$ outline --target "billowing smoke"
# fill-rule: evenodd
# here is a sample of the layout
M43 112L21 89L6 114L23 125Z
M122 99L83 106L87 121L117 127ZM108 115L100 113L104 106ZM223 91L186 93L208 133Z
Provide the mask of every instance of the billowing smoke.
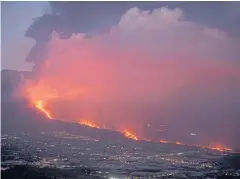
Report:
M44 59L44 63L38 75L38 81L30 81L24 88L24 94L33 103L40 100L44 101L51 114L56 118L68 121L77 121L85 119L95 122L100 126L122 130L131 130L141 138L149 138L157 140L164 138L194 143L199 142L203 143L216 142L232 145L239 134L237 126L239 126L240 110L236 109L240 107L240 66L239 62L240 50L240 41L219 29L203 26L185 19L181 9L171 9L164 7L152 11L142 11L137 8L131 8L122 16L118 24L112 26L108 32L91 36L84 34L76 33L67 38L60 38L58 33L54 32L52 38L45 47L48 53ZM195 138L189 135L192 131L197 134Z

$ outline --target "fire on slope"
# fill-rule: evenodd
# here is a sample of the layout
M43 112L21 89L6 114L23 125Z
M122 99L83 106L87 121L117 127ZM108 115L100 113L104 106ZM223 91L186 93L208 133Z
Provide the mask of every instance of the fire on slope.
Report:
M160 143L182 145L186 146L199 147L201 148L214 150L222 152L232 151L232 149L230 148L228 148L222 145L210 145L206 147L207 146L195 145L191 145L185 144L181 142L177 141L171 141L163 140L163 139L159 141ZM128 130L125 130L121 131L117 131L123 134L126 137L133 140L139 140L150 141L151 143L151 140L148 140L140 139L134 134ZM101 129L106 129L105 127L101 127L94 123L88 120L80 120L82 121L78 122L79 124L88 126L94 128L99 128L97 129L103 128ZM114 129L109 129L112 130Z
M177 142L172 141L162 140L164 139L160 140L160 143L163 143L174 144L187 146L198 147L206 149L216 150L221 152L232 151L232 149L224 146L222 145L210 145L206 146L198 145L191 145L185 144L181 142L175 141Z
M37 102L36 100L35 107L45 114L46 115L48 119L53 119L53 118L50 113L51 112L46 111L48 110L46 109L44 104L42 100L38 100Z
M132 133L128 131L124 131L124 135L128 138L135 140L138 140L137 136Z
M232 151L232 149L230 148L228 148L222 145L218 145L214 146L211 146L205 147L213 150L222 151L220 152L228 151Z
M108 129L110 128L102 127L101 127L95 123L89 120L84 119L82 120L81 120L78 122L79 124L94 128L103 129ZM137 136L128 130L123 130L125 131L118 131L121 133L126 137L130 139L137 140L138 140ZM114 129L109 129L112 130Z
M63 98L68 99L73 99L78 96L82 94L82 92L78 90L75 91L71 89L67 88L62 90L61 95L55 91L52 90L48 88L46 88L44 81L40 81L38 85L39 86L28 86L27 91L27 96L29 100L34 107L40 111L49 119L54 119L52 110L51 113L47 107L46 101L51 100L58 99L59 95ZM133 131L124 129L124 128L119 129L107 128L99 125L90 120L83 119L78 122L79 124L88 126L93 128L104 129L108 129L117 131L121 133L126 137L133 140L139 140L152 141L150 140L146 140L142 138L139 138ZM209 149L220 151L222 152L227 151L232 151L232 149L225 147L222 145L216 145L206 146L194 145L196 146L194 147L199 147ZM181 142L175 142L164 140L163 139L158 142L165 143L170 143L180 145L191 146L195 146L191 145L185 144ZM43 97L42 99L40 98Z
M88 120L83 119L85 120L80 120L78 123L82 125L84 125L94 128L99 128L101 127L96 124Z
M163 143L174 144L179 145L190 146L197 147L214 150L222 152L226 152L231 151L233 150L230 148L228 148L222 145L211 145L207 146L195 145L191 145L185 144L181 142L177 141L176 142L172 141L169 141L162 139L158 142ZM45 109L45 106L42 100L37 100L35 104L35 107L46 115L49 119L53 119L53 118L50 113L50 112ZM102 129L106 129L105 127L101 127L95 123L89 120L83 119L78 122L79 124L87 126L94 128ZM140 139L134 134L128 130L124 130L122 131L118 131L121 133L126 137L133 140L143 140L141 139ZM113 130L115 129L110 129ZM147 140L150 141L152 140Z

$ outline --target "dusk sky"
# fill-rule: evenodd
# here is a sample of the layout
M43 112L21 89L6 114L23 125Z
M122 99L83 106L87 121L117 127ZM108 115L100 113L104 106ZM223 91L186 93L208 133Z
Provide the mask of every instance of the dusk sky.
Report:
M240 38L240 25L238 18L240 14L240 2L163 2L107 2L103 3L85 2L81 2L88 5L95 4L92 8L81 8L81 4L72 8L70 4L66 6L66 11L71 12L71 8L80 9L78 13L80 17L76 17L79 21L75 21L81 27L79 31L86 33L94 32L100 29L106 29L118 23L122 15L131 7L138 7L145 10L150 10L166 6L173 8L177 7L182 9L186 18L187 19L210 27L222 29L230 35L236 36L236 38ZM39 17L45 12L51 12L51 8L48 2L1 2L2 24L1 26L2 30L2 69L8 69L31 70L32 64L26 63L25 59L35 42L31 39L25 37L25 33L28 28L33 22L33 18ZM64 9L64 5L60 5ZM88 19L91 19L90 23Z
M25 96L34 104L40 101L48 107L54 117L76 122L83 118L93 121L99 125L107 125L117 130L131 130L141 138L153 138L157 140L165 135L170 139L188 141L191 132L196 132L200 142L218 142L230 145L239 145L237 141L240 112L240 99L239 95L240 87L240 25L239 21L240 11L240 3L236 2L136 2L95 2L54 3L40 2L7 2L2 4L2 69L8 69L31 70L34 63L34 71L38 77L36 81L23 83L21 95ZM165 134L154 132L163 124L167 126L169 133ZM34 23L32 18L41 17L39 21ZM146 126L154 126L151 130Z

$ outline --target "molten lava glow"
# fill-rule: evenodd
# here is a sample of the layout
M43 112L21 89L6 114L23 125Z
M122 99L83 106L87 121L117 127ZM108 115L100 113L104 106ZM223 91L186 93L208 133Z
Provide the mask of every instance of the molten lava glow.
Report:
M165 143L174 144L188 146L193 147L197 147L207 149L215 150L223 152L233 151L232 150L231 148L228 148L222 145L217 145L209 146L205 147L207 146L195 145L191 145L185 144L181 142L176 141L176 142L169 141L161 139L160 142L161 143Z
M28 86L27 91L27 96L33 105L39 110L46 115L48 119L53 119L52 114L50 114L49 109L46 109L46 101L49 100L54 100L59 98L60 97L63 99L73 99L82 95L82 91L67 88L61 89L61 93L59 95L59 91L52 90L46 87L44 82L40 81L38 85L39 86ZM169 141L162 139L158 142L180 145L191 146L214 150L224 152L232 151L232 149L225 147L222 145L212 145L205 147L207 146L195 145L189 145L178 141L174 142L175 141ZM141 138L139 138L134 134L128 130L124 130L110 129L117 131L121 133L126 137L133 140L137 140L152 141ZM88 126L93 128L97 128L108 129L105 127L100 126L93 122L89 120L84 119L77 122L80 124ZM43 100L38 100L38 99L42 99Z
M164 140L160 140L161 143L170 143L180 145L185 145L187 144L183 144L182 142L175 141L177 142L175 142Z
M49 119L53 119L49 112L46 110L42 100L38 100L37 102L36 100L35 107L45 114Z
M175 141L175 144L182 145L184 144L182 143L177 141L176 143Z
M215 145L217 146L212 146L206 147L213 150L222 151L220 152L228 151L232 151L232 149L225 147L221 145Z
M201 148L214 150L222 152L228 152L233 150L230 148L224 147L223 145L207 146L207 147L199 145L191 145L185 144L181 142L178 141L174 142L161 139L159 142L162 143L166 143L180 145L190 146L195 147L199 147ZM50 114L45 108L44 104L42 100L39 100L35 102L35 107L45 114L49 119L53 119L53 118ZM78 123L82 125L85 125L93 128L97 128L99 129L101 128L106 129L105 127L101 127L96 124L93 122L89 120L83 119L85 120L80 120ZM137 140L139 140L137 136L134 134L130 132L125 130L126 131L118 131L120 132L126 137L130 139ZM152 141L150 140L144 140L147 141Z
M213 146L209 146L205 147L207 146L195 145L188 145L189 146L199 147L202 148L207 149L214 150L222 152L228 152L233 150L233 149L225 147L226 146L220 145ZM181 144L183 145L187 145L187 144Z
M138 138L136 137L137 136L128 131L124 131L124 135L128 138L135 140L138 140Z
M164 140L160 140L161 143L170 143L168 141Z
M79 124L88 126L94 128L99 128L101 127L96 124L88 120L80 120L80 122L78 122Z

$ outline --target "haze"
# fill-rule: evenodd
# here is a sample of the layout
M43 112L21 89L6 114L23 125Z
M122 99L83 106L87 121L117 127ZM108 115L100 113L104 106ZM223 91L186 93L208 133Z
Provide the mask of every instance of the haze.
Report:
M62 38L62 32L57 29L52 29L50 38L41 43L36 39L37 49L41 49L40 53L32 53L27 59L35 64L34 71L36 75L35 79L24 79L15 94L18 97L26 97L33 106L36 101L42 100L54 118L77 122L82 119L86 119L105 127L121 130L129 130L135 133L141 139L159 140L163 138L171 140L205 144L214 143L219 143L229 146L239 146L237 139L239 135L240 99L239 95L240 87L240 65L239 61L240 51L240 42L239 35L231 32L186 18L185 13L181 8L173 8L157 6L150 10L142 10L137 7L132 7L123 12L118 21L102 32L89 33L85 32L73 32ZM159 130L163 124L166 128L166 132ZM193 132L197 134L195 138L189 135Z

